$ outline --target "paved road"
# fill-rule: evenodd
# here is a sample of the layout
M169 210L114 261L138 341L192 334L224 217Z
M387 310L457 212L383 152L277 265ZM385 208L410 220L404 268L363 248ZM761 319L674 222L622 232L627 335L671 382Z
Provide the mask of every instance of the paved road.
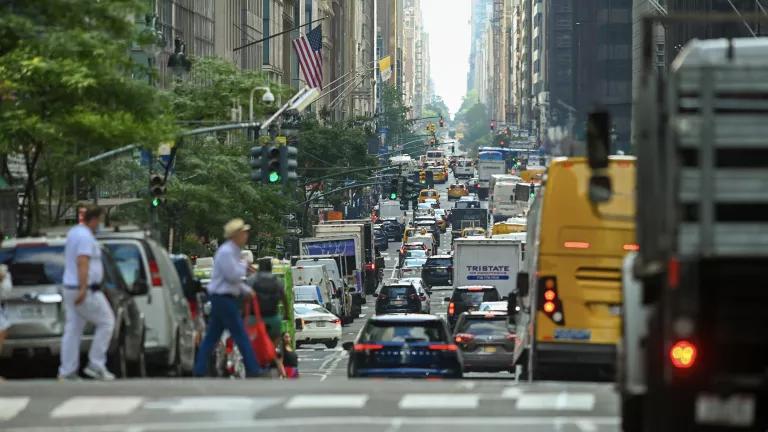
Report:
M333 378L322 382L314 380L280 381L258 380L125 380L112 383L31 381L0 383L0 430L7 432L119 431L132 432L173 431L230 431L253 430L288 431L358 431L364 427L366 431L441 431L452 426L474 431L494 430L547 431L601 432L618 430L617 401L610 385L549 383L519 384L502 381L418 381L348 380Z

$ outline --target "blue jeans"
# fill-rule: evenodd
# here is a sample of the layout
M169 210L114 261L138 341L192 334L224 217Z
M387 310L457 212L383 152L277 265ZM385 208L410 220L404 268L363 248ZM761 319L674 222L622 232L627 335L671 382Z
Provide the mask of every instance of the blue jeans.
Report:
M239 306L239 299L231 296L219 295L209 295L211 306L211 312L206 333L196 357L194 372L195 376L206 376L208 369L208 362L212 352L225 329L229 331L243 358L244 364L248 375L259 375L263 369L259 366L244 327Z

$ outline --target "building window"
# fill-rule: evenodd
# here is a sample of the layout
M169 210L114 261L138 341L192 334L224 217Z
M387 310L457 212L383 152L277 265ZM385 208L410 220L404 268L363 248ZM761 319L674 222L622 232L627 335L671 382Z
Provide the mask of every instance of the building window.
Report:
M270 36L271 0L262 0L263 28L262 34L264 39ZM265 40L262 44L262 60L263 64L270 64L270 40Z
M538 60L534 61L533 70L534 73L539 73L540 71L540 62L541 61Z

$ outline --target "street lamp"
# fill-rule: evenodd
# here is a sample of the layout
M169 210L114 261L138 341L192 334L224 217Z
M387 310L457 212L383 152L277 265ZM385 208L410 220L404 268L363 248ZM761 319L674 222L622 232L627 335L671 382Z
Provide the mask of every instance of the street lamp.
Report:
M182 79L191 69L191 61L186 57L184 41L177 37L174 41L174 53L170 55L167 65L172 71L175 76Z
M262 97L262 102L266 104L271 104L275 102L275 97L270 88L266 86L259 86L253 88L250 93L249 112L249 121L252 122L254 121L254 95L257 90L264 90L265 92Z
M151 60L154 60L160 53L165 46L166 42L161 27L157 21L157 16L153 14L147 14L145 18L145 26L140 35L141 44L140 46L143 51L148 54Z

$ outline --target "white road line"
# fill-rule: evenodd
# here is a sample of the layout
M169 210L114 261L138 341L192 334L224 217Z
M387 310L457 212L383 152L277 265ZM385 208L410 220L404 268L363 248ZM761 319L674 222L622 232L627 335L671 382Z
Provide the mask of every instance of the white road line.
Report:
M0 399L0 421L6 421L12 419L27 407L31 398L27 397L4 397Z
M595 395L588 393L573 393L562 392L558 393L531 393L520 395L517 400L516 410L554 410L563 411L567 410L580 411L590 411L594 408L595 402Z
M121 397L103 396L101 397L74 397L67 400L53 409L49 415L53 418L64 418L90 416L108 416L125 415L132 412L140 406L143 400L141 397Z
M458 409L463 408L474 409L478 407L479 401L479 395L475 394L452 395L446 394L406 394L400 400L398 406L401 409Z
M518 387L506 387L502 392L501 397L505 399L517 399L523 394L522 390Z
M205 412L236 411L249 411L260 410L272 405L276 404L283 400L282 398L260 398L238 397L228 397L186 397L182 398L161 400L145 403L142 408L151 409L158 409L167 410L173 413Z
M298 395L291 398L285 405L285 409L315 409L338 408L363 408L368 400L368 395L364 394L332 395L322 394L316 395Z

